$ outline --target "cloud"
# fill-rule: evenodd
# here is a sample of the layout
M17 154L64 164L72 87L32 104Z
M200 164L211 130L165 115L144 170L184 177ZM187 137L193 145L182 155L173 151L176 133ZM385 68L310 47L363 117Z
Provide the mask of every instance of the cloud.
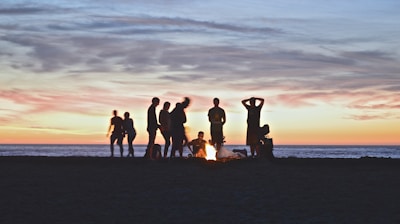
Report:
M329 105L335 107L345 107L351 110L345 114L350 113L344 116L347 119L361 120L384 119L396 119L400 117L396 115L400 108L400 101L399 97L388 93L383 93L380 91L340 91L336 90L324 91L314 91L304 90L303 92L281 93L283 94L272 95L268 97L268 103L271 105L283 105L290 108L307 107L317 107L323 104Z
M20 68L31 69L35 72L47 72L56 71L75 64L80 61L81 56L73 53L69 51L69 47L64 45L60 38L53 39L44 37L36 36L30 36L28 37L16 35L9 35L1 37L1 40L16 44L25 48L31 49L32 50L25 54L29 59L29 63L22 61L17 64L14 61L13 68ZM31 65L35 65L32 67Z
M344 118L347 119L359 121L363 121L382 120L387 120L400 119L400 118L399 114L394 112L378 111L360 111L356 114L350 114L345 116Z
M282 30L268 27L258 27L243 25L234 25L226 23L221 23L209 21L201 21L187 18L173 17L175 18L167 17L153 17L149 16L135 17L105 17L101 17L102 18L111 19L111 21L118 21L125 26L128 25L132 25L142 27L162 27L162 30L168 30L169 27L181 27L188 30L192 30L196 29L199 33L205 28L207 29L218 30L226 32L226 31L242 33L259 33L276 34L280 34L284 32ZM110 23L114 26L115 26L115 23Z
M65 14L74 12L73 8L64 7L59 5L47 3L31 3L27 2L23 4L17 3L15 3L17 4L4 2L5 3L0 3L0 17L4 15L8 16L12 16L15 18L22 18L25 16L46 16L55 14L56 15L65 15ZM38 18L40 17L36 17L34 18Z
M353 105L349 107L352 108L359 109L366 110L364 109L373 110L378 110L395 109L400 109L400 104L372 104L368 105Z
M6 35L0 39L31 49L26 55L26 60L13 60L12 68L28 70L36 73L43 72L66 71L70 73L84 74L97 73L132 73L137 76L143 74L158 74L159 79L174 82L190 81L195 82L212 81L233 86L243 90L254 90L266 88L292 90L310 89L315 90L328 90L332 89L353 90L366 88L383 89L396 89L396 83L399 79L396 74L398 61L389 53L374 51L339 52L335 55L326 55L319 53L268 47L259 49L248 48L244 46L228 45L209 46L202 44L183 44L158 40L145 40L127 39L118 37L60 36L53 37ZM8 55L9 58L17 55Z
M66 71L77 78L81 77L85 74L103 74L101 79L108 80L108 73L131 74L137 77L151 76L158 78L151 81L155 83L167 81L174 83L213 83L217 86L246 91L253 91L266 89L273 90L297 91L301 90L328 91L339 89L343 91L355 91L371 88L375 90L396 90L399 77L394 73L394 65L398 63L390 54L382 52L346 52L335 55L326 55L296 50L291 51L279 48L263 49L255 49L238 46L213 46L175 43L162 40L128 40L115 37L83 37L79 36L65 37L48 37L42 38L38 36L26 37L7 35L1 39L33 50L26 55L30 60L14 60L13 69L21 69L37 73L43 72ZM294 100L302 106L311 104ZM136 83L144 81L137 79ZM378 70L380 75L375 75Z
M375 92L371 92L368 94L363 95L365 96L360 97L356 100L351 101L348 106L349 108L367 111L377 111L396 110L400 109L400 96L396 94L394 95L390 93Z
M43 8L29 7L19 7L17 8L0 8L0 15L23 15L47 13L48 11L48 10Z
M114 93L111 95L109 90L96 87L85 87L72 92L70 91L51 91L26 89L22 89L0 90L0 99L11 101L18 105L24 105L27 107L15 112L19 115L26 114L32 115L50 112L65 112L95 115L103 114L103 111L98 109L106 107L122 107L126 105L126 102L139 102L144 101L133 96L125 95L127 96L119 96L117 101Z
M384 114L380 114L378 115L355 115L347 116L347 119L355 120L359 121L374 120L382 119L386 119L388 118L387 114L383 115Z

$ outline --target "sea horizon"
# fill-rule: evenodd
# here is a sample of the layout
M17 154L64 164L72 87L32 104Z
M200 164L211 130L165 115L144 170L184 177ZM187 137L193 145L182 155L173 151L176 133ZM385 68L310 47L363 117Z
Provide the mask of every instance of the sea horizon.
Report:
M280 158L361 158L365 157L388 158L400 158L400 145L287 145L283 144L281 145L274 145L273 153L275 157ZM36 156L59 157L74 157L78 156L87 157L110 157L110 144L51 144L47 143L41 144L36 143L34 144L0 144L0 156ZM249 146L242 144L226 144L224 147L229 150L239 149L241 150L245 149L249 157L250 155L250 151ZM134 144L135 153L135 157L143 157L146 149L146 144ZM114 144L114 153L115 157L120 157L120 151L118 146ZM191 154L188 148L185 146L183 156L187 158ZM124 150L123 155L125 158L129 150L125 143L123 146ZM171 149L168 150L168 157L170 154ZM163 151L163 145L161 145L162 149Z

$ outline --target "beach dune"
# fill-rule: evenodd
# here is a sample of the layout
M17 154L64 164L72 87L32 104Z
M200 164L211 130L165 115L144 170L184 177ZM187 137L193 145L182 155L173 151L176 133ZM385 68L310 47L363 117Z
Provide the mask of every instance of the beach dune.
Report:
M92 158L70 157L0 157L1 200L0 211L0 223L189 223L364 223L400 223L400 160L371 158L355 159L302 159L290 158L271 161L251 159L218 162L192 158L161 161L148 161L141 158Z

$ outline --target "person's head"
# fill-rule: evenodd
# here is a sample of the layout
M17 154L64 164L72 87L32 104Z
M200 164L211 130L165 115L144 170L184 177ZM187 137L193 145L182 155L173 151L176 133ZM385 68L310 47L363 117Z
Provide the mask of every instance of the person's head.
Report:
M129 112L125 112L124 115L125 119L129 119L130 115L130 113Z
M215 107L216 105L216 108L219 104L219 99L218 98L214 98L213 101Z
M166 101L163 106L164 111L165 110L169 110L170 106L170 102Z
M199 139L203 139L204 137L204 132L203 131L199 131L198 133L198 137Z
M256 100L254 97L251 97L250 100L250 104L251 106L255 106Z
M113 115L116 116L117 116L118 113L117 110L113 110Z
M157 97L153 97L152 100L152 104L155 106L159 105L160 99Z

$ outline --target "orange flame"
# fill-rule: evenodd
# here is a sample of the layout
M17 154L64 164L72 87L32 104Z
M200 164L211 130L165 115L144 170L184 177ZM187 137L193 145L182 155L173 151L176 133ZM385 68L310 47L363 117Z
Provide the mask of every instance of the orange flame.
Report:
M212 160L216 161L216 152L217 152L216 150L212 145L206 144L206 155L205 159L208 160Z

